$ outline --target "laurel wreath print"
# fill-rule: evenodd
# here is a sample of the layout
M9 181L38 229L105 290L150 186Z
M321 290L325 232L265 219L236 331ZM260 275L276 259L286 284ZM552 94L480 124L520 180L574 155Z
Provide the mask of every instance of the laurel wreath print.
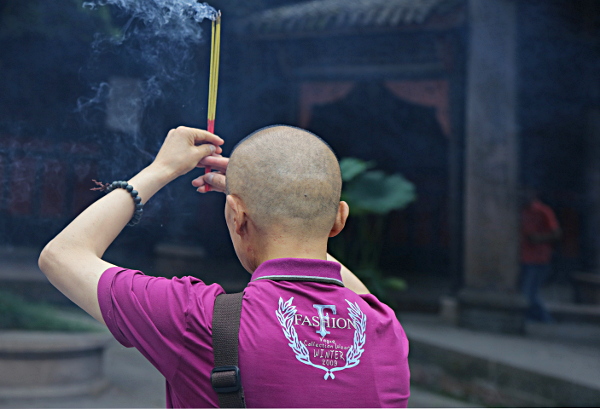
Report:
M345 299L349 306L348 311L355 328L353 344L346 354L346 364L340 367L328 368L324 366L313 363L310 358L309 352L305 345L298 339L297 333L293 325L294 317L297 311L296 307L292 304L293 296L285 303L280 296L278 308L276 312L277 317L282 327L283 332L298 360L305 364L325 371L324 379L335 379L334 371L335 372L354 367L360 363L360 359L364 351L364 347L366 340L366 316L360 309L357 303L352 303Z

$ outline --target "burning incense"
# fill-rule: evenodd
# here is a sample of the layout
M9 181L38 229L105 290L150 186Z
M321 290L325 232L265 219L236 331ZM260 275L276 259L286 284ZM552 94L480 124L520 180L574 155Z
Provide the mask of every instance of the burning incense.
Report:
M207 130L212 133L214 133L214 129L216 113L216 108L218 85L219 69L220 47L221 15L220 10L216 17L212 22L211 39L210 73L209 76L209 94L208 101L207 124ZM212 172L210 167L205 167L205 173ZM210 191L210 185L206 184L206 191Z
M214 125L216 110L217 93L218 87L219 66L220 48L221 15L219 11L215 20L212 21L211 46L210 71L209 82L208 116L207 130L212 133L214 132Z

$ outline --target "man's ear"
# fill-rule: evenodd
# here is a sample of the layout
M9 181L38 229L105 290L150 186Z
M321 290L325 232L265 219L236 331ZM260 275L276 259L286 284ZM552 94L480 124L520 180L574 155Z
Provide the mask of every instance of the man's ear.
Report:
M233 230L240 236L244 236L247 231L248 219L245 207L243 201L238 197L234 195L227 195L226 198L227 204L231 210L232 214Z
M344 201L340 201L339 205L338 210L334 224L329 234L329 237L334 237L342 231L345 226L349 213L349 208L348 204Z

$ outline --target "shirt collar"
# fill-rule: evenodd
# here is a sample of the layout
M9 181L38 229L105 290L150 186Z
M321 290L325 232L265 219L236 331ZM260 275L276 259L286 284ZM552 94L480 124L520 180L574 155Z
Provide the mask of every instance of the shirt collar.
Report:
M341 276L341 265L337 262L313 259L285 258L267 260L259 265L252 276L252 281L264 279L279 281L297 281L320 282L329 283L344 286Z

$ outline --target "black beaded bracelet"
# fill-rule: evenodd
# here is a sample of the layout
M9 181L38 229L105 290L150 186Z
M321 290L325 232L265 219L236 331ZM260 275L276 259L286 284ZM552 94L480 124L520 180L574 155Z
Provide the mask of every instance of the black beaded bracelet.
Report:
M109 193L117 188L121 188L126 190L131 196L134 202L135 206L135 210L134 214L132 218L128 224L128 226L133 226L139 223L143 213L143 206L145 206L141 203L141 199L138 195L138 191L134 190L133 186L129 184L125 181L115 181L106 187L106 192Z

